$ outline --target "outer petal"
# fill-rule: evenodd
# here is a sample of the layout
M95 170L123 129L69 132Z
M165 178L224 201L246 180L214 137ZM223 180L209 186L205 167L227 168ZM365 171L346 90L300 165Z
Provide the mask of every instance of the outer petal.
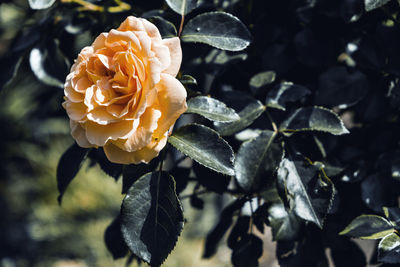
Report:
M139 123L139 120L127 120L105 125L100 125L91 121L87 121L84 126L86 129L86 137L90 143L99 146L104 146L108 140L116 140L122 138L126 138L134 131L135 131Z
M139 20L141 21L145 29L145 30L150 37L154 38L161 39L161 36L157 27L152 23L145 19L141 18Z
M64 102L63 102L62 106L65 108L68 115L71 120L78 121L83 120L86 116L86 110L87 110L86 106L82 103L75 103L68 100Z
M180 39L177 37L173 37L173 38L162 39L163 44L164 45L168 47L170 52L171 62L169 66L162 72L172 75L174 78L178 73L181 65L182 59L182 51L180 43Z
M105 41L107 37L108 33L101 33L95 40L92 45L94 51L95 51L104 47L105 45Z
M160 110L162 115L158 122L158 127L155 132L155 136L159 137L165 134L168 130L175 122L181 114L185 112L187 108L186 100L187 94L185 89L181 83L175 78L168 74L161 74L161 79L160 83L156 85L158 93L158 101Z
M151 143L154 130L157 128L157 122L161 115L161 111L149 108L145 112L140 118L140 123L136 131L131 134L126 140L118 140L114 142L117 146L125 151L131 152L141 149Z
M137 151L131 152L124 151L119 148L112 143L108 143L104 147L104 151L108 159L112 162L122 164L130 164L149 163L153 158L157 157L160 151L165 147L167 140L167 136L165 136L157 142L154 142L147 146Z
M117 30L122 31L144 31L145 29L145 28L141 20L133 16L128 16L121 24Z
M79 146L86 148L94 147L94 145L90 144L86 137L85 132L85 131L81 126L80 124L74 121L70 120L71 135L76 141Z

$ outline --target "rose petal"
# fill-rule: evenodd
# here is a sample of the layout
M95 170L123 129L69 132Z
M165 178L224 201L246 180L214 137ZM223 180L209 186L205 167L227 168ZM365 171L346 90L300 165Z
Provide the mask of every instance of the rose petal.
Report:
M99 146L104 146L108 140L114 140L126 138L131 134L131 132L135 131L139 123L139 120L125 120L114 123L111 123L107 125L101 125L91 121L87 121L84 126L86 129L86 137L90 143Z
M165 69L164 69L163 73L171 74L174 78L178 73L181 65L182 57L182 51L180 43L180 40L178 37L164 39L162 39L163 44L169 48L170 55L171 61L170 65Z
M86 106L82 103L75 103L68 100L64 102L63 102L62 106L65 108L68 115L70 119L75 121L79 121L83 120L86 116L86 110L87 110Z
M161 43L157 42L152 42L152 48L151 46L152 51L154 51L157 57L161 64L161 69L164 70L168 68L171 64L171 58L169 50L169 48Z
M83 102L84 98L84 95L81 93L75 91L72 87L72 85L70 79L67 79L66 83L64 85L64 93L67 98L72 102L79 103L79 102Z
M76 91L80 93L85 93L85 92L89 87L93 85L93 83L85 76L83 76L77 81L74 88L75 90Z
M91 111L87 114L87 118L92 121L102 125L105 125L116 122L119 120L117 118L113 116L109 113L103 108L97 108Z
M136 131L131 134L126 140L118 140L113 143L122 149L129 152L136 151L148 145L152 140L152 135L154 131L157 127L157 120L161 117L161 113L159 110L148 108L143 114L140 118L140 122L138 127Z
M96 147L89 143L89 142L86 137L85 131L81 126L80 124L74 121L70 120L71 135L75 140L79 146L86 148L94 147Z
M93 85L87 89L85 93L84 103L87 107L89 112L90 111L93 110L97 105L94 100L94 91L96 86L94 85Z
M142 49L142 45L138 38L133 32L129 31L121 31L112 29L109 33L106 39L106 45L110 47L115 46L115 42L118 46L122 41L126 46L129 42L131 44L130 45L136 52L140 52Z
M157 27L152 23L145 19L141 18L138 19L142 22L142 23L144 27L146 32L150 37L158 39L161 39L161 36L159 31Z
M161 80L159 84L157 84L158 100L159 109L161 110L162 115L158 122L158 127L156 131L155 136L165 135L163 134L174 124L178 117L186 111L187 107L186 102L186 98L187 94L185 89L181 83L175 78L168 74L161 74Z
M122 164L130 164L149 163L153 158L157 157L159 153L165 146L167 141L167 137L166 136L157 142L153 142L149 145L137 151L131 152L124 151L119 148L115 145L110 142L104 147L104 151L108 159L112 162Z
M107 37L108 33L101 33L95 40L92 45L94 51L95 51L104 47L105 45L105 41Z
M144 25L143 25L142 21L137 18L133 16L129 16L123 21L117 30L122 31L144 31L145 29Z

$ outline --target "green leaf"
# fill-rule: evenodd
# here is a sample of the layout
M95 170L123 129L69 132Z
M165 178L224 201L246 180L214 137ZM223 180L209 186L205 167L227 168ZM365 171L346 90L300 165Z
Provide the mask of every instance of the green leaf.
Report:
M215 122L214 125L216 129L222 136L226 136L234 134L242 130L251 124L265 111L265 107L260 101L256 100L251 100L238 114L240 119L236 121L228 123L219 122Z
M122 172L123 179L122 184L122 194L126 194L129 189L136 180L137 180L146 173L154 171L158 165L160 161L159 157L155 159L151 160L149 164L141 163L139 164L135 164L123 165Z
M270 158L267 154L271 152L270 148L273 141L276 135L273 131L266 130L261 132L259 136L253 139L243 143L240 147L235 160L234 169L235 167L236 180L241 188L247 191L253 191L260 187L260 176L265 169L266 160Z
M181 15L185 15L189 13L194 9L197 7L197 0L166 0L166 2L171 9L177 13Z
M255 95L257 93L259 89L274 82L276 77L276 73L273 71L263 71L265 72L261 72L253 76L250 80L249 84L252 91Z
M339 233L341 235L346 235L363 239L379 239L393 232L393 227L388 220L380 216L374 215L361 215L353 220L344 230Z
M61 157L57 167L57 184L59 193L58 200L59 204L61 204L62 198L68 186L73 179L79 171L81 167L83 161L86 157L90 149L80 147L75 143L69 147L64 153Z
M282 201L279 201L274 203L269 207L268 212L268 218L269 224L271 228L273 239L273 241L287 241L294 240L298 235L301 225L301 220L297 217L293 211L288 211L286 210Z
M338 116L337 114L330 110L322 107L304 107L298 109L289 116L279 127L280 131L287 132L312 131L317 131L326 132L330 133L334 135L340 135L350 133L345 127L342 120Z
M391 233L386 236L379 242L378 249L378 261L386 263L392 263L390 264L400 263L400 237L395 233Z
M224 139L220 137L218 133L211 129L203 125L193 124L189 124L178 129L168 138L168 142L184 154L201 164L217 172L232 176L234 175L233 161L234 157L233 151L229 144Z
M236 17L230 14L223 12L209 12L207 13L203 13L195 17L188 22L183 30L181 39L185 42L197 42L204 43L223 50L238 51L245 49L250 44L251 38L251 34L243 23Z
M163 38L169 38L176 37L177 35L177 31L173 23L159 16L154 16L147 19L155 25L159 30L160 33Z
M45 9L50 7L57 1L55 0L29 0L29 4L31 8L36 10Z
M58 46L58 42L54 40L45 45L37 46L32 49L29 56L29 60L30 66L35 76L42 82L47 85L62 88L64 88L64 79L68 72L69 66L67 59L64 56Z
M203 116L208 119L213 121L224 122L229 122L236 121L240 119L239 115L232 109L227 107L224 103L220 101L210 97L204 96L199 96L190 99L187 103L188 106L187 113L194 113Z
M283 82L277 86L267 94L266 103L267 107L275 108L282 110L286 110L286 104L290 102L294 102L299 100L305 96L311 93L310 90L302 86L293 84L292 82Z
M391 0L364 0L365 8L366 12L371 11L384 5L390 1Z
M117 259L125 257L128 252L128 248L122 236L121 229L121 219L119 214L114 220L107 228L104 234L104 241L106 246L108 250L112 255L115 261L116 258Z
M175 193L175 182L172 176L165 172L152 172L144 175L135 182L129 190L123 201L121 209L121 229L123 237L130 250L138 257L152 266L160 266L164 261L173 249L182 230L184 222L181 204Z
M233 53L232 55L232 52L228 54L226 51L217 49L212 49L206 57L205 56L204 62L207 64L211 64L225 67L229 64L233 64L233 63L246 60L248 56L247 55L246 53Z
M285 194L288 199L290 208L302 219L315 223L318 227L322 228L324 220L333 200L334 194L334 187L331 181L322 175L320 175L320 169L314 165L310 165L298 159L293 160L285 157L281 162L277 173L278 181L278 185Z
M193 77L190 75L184 75L178 80L184 85L197 85L197 80Z

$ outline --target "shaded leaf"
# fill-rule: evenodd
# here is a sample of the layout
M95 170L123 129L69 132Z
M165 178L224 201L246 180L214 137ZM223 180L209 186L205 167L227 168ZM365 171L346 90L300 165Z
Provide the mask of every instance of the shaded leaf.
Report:
M237 182L241 188L247 191L253 191L260 187L260 176L265 169L266 161L269 158L267 153L271 153L270 147L276 135L273 131L266 130L261 132L259 136L251 140L244 142L240 147L236 157L234 165L236 177Z
M245 236L246 236L249 229L250 223L250 217L248 216L239 216L227 239L227 244L229 248L234 249L237 245L240 240Z
M242 199L238 199L224 208L219 218L219 221L215 227L207 234L203 256L203 258L210 258L216 253L219 241L222 239L226 232L232 224L232 217L235 211L240 210L246 201L243 197Z
M197 209L201 209L200 210L204 208L204 201L195 194L193 194L190 198L190 202L191 206Z
M122 174L123 175L122 192L123 194L127 193L129 188L132 186L135 181L145 174L149 172L151 172L155 170L159 162L159 158L154 158L156 159L151 160L149 164L142 163L138 164L135 164L123 165Z
M245 53L229 53L226 51L218 49L212 49L209 53L205 58L204 61L206 64L210 64L219 66L223 66L225 67L236 62L238 62L243 61L247 59L247 54Z
M391 233L386 236L379 242L378 249L378 260L381 262L394 264L395 263L400 263L400 237L395 233Z
M132 253L152 266L160 266L175 246L177 239L181 232L183 227L183 214L181 204L175 193L175 183L173 177L164 172L152 172L144 175L135 182L129 190L123 201L121 209L121 230L125 241Z
M334 264L335 267L344 267L348 266L357 267L363 267L367 266L366 256L360 247L354 242L348 239L344 239L339 246L333 247L331 249L331 253Z
M304 107L298 109L287 118L279 127L280 131L288 132L309 131L317 131L326 132L330 133L334 135L340 135L350 133L345 127L341 119L337 115L337 114L330 110L322 107Z
M289 201L290 208L302 219L315 223L318 227L322 228L325 217L331 205L334 195L334 187L331 181L320 175L319 170L316 166L309 164L297 159L293 160L285 158L281 162L277 173L278 179L278 184L280 187L282 192L284 192Z
M390 222L396 227L400 227L400 208L392 207L383 207L383 208L385 215Z
M80 169L83 161L88 153L89 149L84 148L80 147L75 143L69 147L64 153L61 157L57 167L57 183L59 194L58 201L61 205L62 197L68 186Z
M100 149L92 149L88 156L99 164L100 168L108 175L112 177L117 181L121 175L123 170L123 165L110 162L107 158L102 148L98 148Z
M108 250L112 255L114 259L122 258L126 256L128 252L128 248L122 236L121 229L121 220L120 216L117 216L114 220L107 228L105 232L104 237L105 244Z
M302 86L294 84L290 82L283 82L278 85L266 95L266 106L269 107L278 109L282 110L286 110L286 104L290 102L294 102L300 100L305 96L311 93L310 90Z
M244 24L236 17L230 14L223 12L209 12L207 13L203 13L195 17L188 22L184 28L181 39L186 42L198 42L207 44L223 50L238 51L245 49L250 44L251 38L250 33Z
M21 65L23 58L23 57L18 54L13 54L15 55L5 57L1 59L0 64L4 66L4 65L8 64L8 67L3 69L5 70L0 73L0 91L10 85L16 76Z
M242 130L254 122L265 110L265 106L258 100L254 100L249 102L238 114L240 118L239 120L229 123L214 122L214 125L217 131L223 136L231 135Z
M263 249L263 241L258 237L253 234L247 234L241 239L233 250L231 257L231 261L234 267L258 267L258 258L262 257Z
M54 40L45 46L37 46L32 49L29 56L29 60L30 66L34 74L40 81L49 86L53 86L61 88L65 87L63 79L64 79L68 71L68 63L66 59L62 54L58 47L57 43Z
M228 107L222 102L216 99L210 97L204 96L192 97L187 103L188 107L186 113L195 113L213 121L224 122L229 122L236 121L240 119L239 115L232 109Z
M361 215L353 220L344 230L339 233L341 235L346 235L359 238L366 239L379 239L393 232L393 226L384 218L380 216L374 215Z
M197 7L197 0L166 0L166 2L170 8L180 15L185 15L189 13L194 9Z
M354 71L350 72L343 66L331 68L320 76L318 82L318 89L315 96L315 104L328 107L333 107L346 108L354 105L360 101L361 99L365 97L369 89L369 82L365 74L359 71Z
M228 175L234 175L233 161L234 157L233 151L229 144L225 140L221 138L217 132L203 125L193 124L189 124L178 129L168 138L168 142L184 154L201 164L215 171Z
M364 0L365 8L366 12L371 11L384 5L390 1L391 0Z
M302 224L301 220L297 217L293 211L287 211L284 206L282 201L278 201L270 205L268 209L268 223L271 227L272 235L274 241L286 241L293 240L299 235L299 231Z
M158 28L160 33L163 38L169 38L176 37L177 35L177 31L173 23L159 16L154 16L147 19L154 24Z
M29 0L29 4L32 9L40 10L41 9L45 9L50 7L57 1L55 0Z
M192 168L200 185L204 186L207 190L221 194L226 191L227 188L231 179L231 177L218 173L195 162L193 162L193 164Z

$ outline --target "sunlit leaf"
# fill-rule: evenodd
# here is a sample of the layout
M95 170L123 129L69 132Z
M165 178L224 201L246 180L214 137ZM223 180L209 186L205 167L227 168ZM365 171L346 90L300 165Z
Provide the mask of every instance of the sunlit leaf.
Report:
M216 99L209 97L203 96L199 96L190 99L187 103L188 106L187 113L195 113L213 121L224 122L229 122L236 121L240 119L239 115L232 109L228 107L222 102Z
M336 135L348 134L349 132L345 127L343 121L339 118L337 114L330 110L325 108L319 107L303 107L298 109L289 116L280 126L280 131L287 132L312 131L318 131L330 133Z
M378 249L378 260L381 262L394 264L395 263L400 263L400 238L397 233L391 233L386 236L379 242Z
M167 3L169 7L177 13L181 15L185 15L189 13L194 9L197 7L197 0L166 0Z
M346 235L359 238L366 239L379 239L393 232L393 227L388 220L380 216L374 215L361 215L353 220L344 230L339 233L342 235Z
M45 9L50 7L57 1L55 0L29 0L29 4L32 9L40 10L41 9Z
M234 170L233 165L234 155L231 147L225 140L221 138L217 132L203 125L193 124L189 124L178 129L168 138L168 142L184 154L201 164L215 171L228 175L234 175Z
M210 12L206 13L203 13L190 20L185 26L181 37L183 42L198 42L207 44L223 50L238 51L245 49L250 44L251 38L250 33L244 24L236 17L230 14L223 12Z

